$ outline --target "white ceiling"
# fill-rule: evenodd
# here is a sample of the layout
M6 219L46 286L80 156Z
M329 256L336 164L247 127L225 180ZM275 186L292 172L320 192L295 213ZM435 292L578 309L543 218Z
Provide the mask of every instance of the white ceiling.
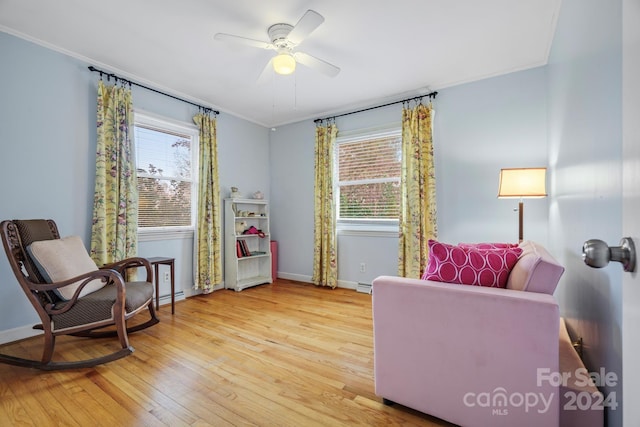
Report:
M561 0L180 0L111 0L104 2L85 0L0 0L0 30L28 39L87 61L95 66L133 80L269 127L330 115L410 97L449 86L546 64ZM308 9L317 10L326 20L297 48L342 68L337 77L331 78L299 65L293 76L272 76L266 83L258 84L256 80L275 51L222 43L213 39L215 32L229 33L268 42L267 27L280 22L294 25Z

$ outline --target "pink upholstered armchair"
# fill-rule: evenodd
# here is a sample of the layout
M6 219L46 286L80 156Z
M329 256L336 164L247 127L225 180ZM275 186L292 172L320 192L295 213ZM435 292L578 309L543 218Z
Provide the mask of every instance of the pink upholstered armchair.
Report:
M540 426L551 427L559 425L559 389L539 375L539 368L549 372L558 372L559 308L552 294L564 270L543 247L531 242L522 245L524 251L509 276L507 289L472 286L386 276L376 278L373 283L374 350L375 362L375 392L388 403L395 402L463 426Z

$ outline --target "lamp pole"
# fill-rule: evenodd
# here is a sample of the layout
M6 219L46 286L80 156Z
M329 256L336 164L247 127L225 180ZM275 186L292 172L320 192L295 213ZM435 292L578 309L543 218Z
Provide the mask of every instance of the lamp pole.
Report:
M519 202L519 242L520 244L523 240L523 214L524 206L522 198L521 198Z

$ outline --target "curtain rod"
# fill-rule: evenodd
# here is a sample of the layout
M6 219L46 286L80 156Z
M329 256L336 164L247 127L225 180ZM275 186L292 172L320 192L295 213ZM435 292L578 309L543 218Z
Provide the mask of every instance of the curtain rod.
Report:
M409 102L415 100L421 100L426 97L435 99L438 93L439 92L435 91L427 94L405 99L380 105L358 110L324 118L320 119L315 119L314 122L319 123L325 120L334 119L340 117L367 111L392 105L400 103Z
M113 77L116 81L120 80L129 84L130 85L134 85L151 91L160 94L195 106L207 112L211 112L218 116L219 113L220 112L209 107L206 107L164 92L155 89L132 81L118 76L112 73L107 72L96 68L92 66L87 67L90 71L100 73L101 77L104 75L108 78Z

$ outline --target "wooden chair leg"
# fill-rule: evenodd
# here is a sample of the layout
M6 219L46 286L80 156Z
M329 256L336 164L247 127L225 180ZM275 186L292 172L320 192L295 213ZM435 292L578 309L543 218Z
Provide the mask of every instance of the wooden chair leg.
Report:
M122 305L114 304L113 309L114 314L116 331L121 345L123 349L129 347L125 315L124 301Z
M44 364L48 364L52 359L54 350L55 342L55 337L48 327L44 332L44 345L42 357L41 362Z
M124 320L116 322L117 337L118 336L122 348L128 348L129 346L128 336L127 331L126 325Z
M159 320L156 315L156 312L154 307L153 302L148 305L148 307L151 320L155 320L156 321L155 323L159 322Z

